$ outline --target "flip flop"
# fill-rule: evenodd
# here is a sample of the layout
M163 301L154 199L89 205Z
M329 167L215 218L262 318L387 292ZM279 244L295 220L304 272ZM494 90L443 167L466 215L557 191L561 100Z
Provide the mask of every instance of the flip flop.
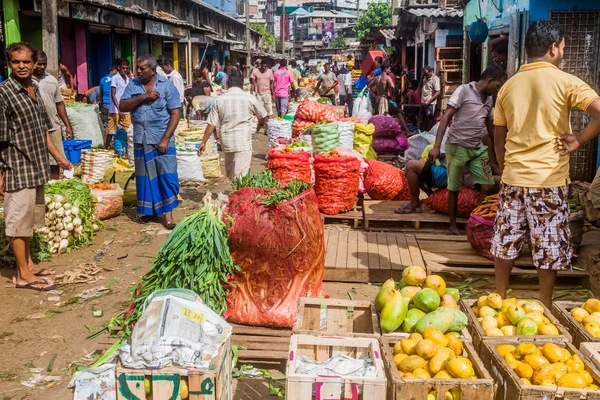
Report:
M406 214L419 213L423 213L423 210L420 208L412 207L411 205L407 205L403 207L395 210L394 209L394 213L399 214Z
M49 270L48 268L43 268L36 273L33 275L39 276L37 277L50 276L54 275L57 273L53 270ZM49 273L43 273L47 271Z
M15 288L20 289L29 289L39 291L50 291L55 289L55 285L51 284L48 286L41 288L33 287L36 285L46 285L50 284L46 281L33 281L31 282L30 282L25 285L16 285Z

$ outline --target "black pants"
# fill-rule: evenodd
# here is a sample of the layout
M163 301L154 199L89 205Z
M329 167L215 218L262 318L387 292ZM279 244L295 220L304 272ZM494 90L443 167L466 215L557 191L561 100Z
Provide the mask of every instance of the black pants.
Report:
M352 117L353 99L353 98L351 94L347 95L340 95L339 104L341 106L347 105L348 107L348 115Z

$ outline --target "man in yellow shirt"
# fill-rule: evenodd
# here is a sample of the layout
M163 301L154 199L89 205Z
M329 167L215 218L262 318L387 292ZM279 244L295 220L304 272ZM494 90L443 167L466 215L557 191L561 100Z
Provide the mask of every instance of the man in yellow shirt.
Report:
M497 216L495 221L491 252L495 257L496 290L500 295L505 296L514 262L527 238L531 242L534 264L538 271L541 302L550 307L557 271L569 268L572 255L570 241L568 194L569 174L569 153L584 143L598 136L600 132L600 98L585 82L558 69L563 56L565 44L565 31L554 21L540 20L529 26L524 45L531 63L522 66L517 74L508 81L499 92L494 118L495 132L495 148L499 166L503 171ZM571 134L570 113L573 106L587 112L595 119L579 134Z

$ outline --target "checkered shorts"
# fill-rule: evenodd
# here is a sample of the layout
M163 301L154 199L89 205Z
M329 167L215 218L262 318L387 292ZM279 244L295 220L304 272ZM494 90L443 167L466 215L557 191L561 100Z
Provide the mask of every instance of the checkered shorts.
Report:
M572 255L570 239L568 196L568 186L545 188L532 188L511 186L503 183L500 190L498 210L494 226L494 235L492 241L491 253L500 259L511 260L517 258L527 238L530 242L535 267L539 269L554 270L565 270L569 268Z

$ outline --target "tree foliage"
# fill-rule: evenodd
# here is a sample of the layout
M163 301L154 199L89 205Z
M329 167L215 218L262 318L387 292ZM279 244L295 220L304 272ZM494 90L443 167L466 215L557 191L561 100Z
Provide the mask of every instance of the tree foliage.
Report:
M369 2L367 10L362 12L357 20L354 30L359 38L366 36L374 29L380 28L392 24L391 5L387 2L383 1L381 2Z
M259 33L262 37L262 42L269 48L274 46L276 42L276 37L272 34L268 32L266 28L263 24L255 23L251 23L250 25L252 30L253 30Z
M345 38L342 36L337 36L331 43L331 47L334 48L346 48L347 46L347 44Z

